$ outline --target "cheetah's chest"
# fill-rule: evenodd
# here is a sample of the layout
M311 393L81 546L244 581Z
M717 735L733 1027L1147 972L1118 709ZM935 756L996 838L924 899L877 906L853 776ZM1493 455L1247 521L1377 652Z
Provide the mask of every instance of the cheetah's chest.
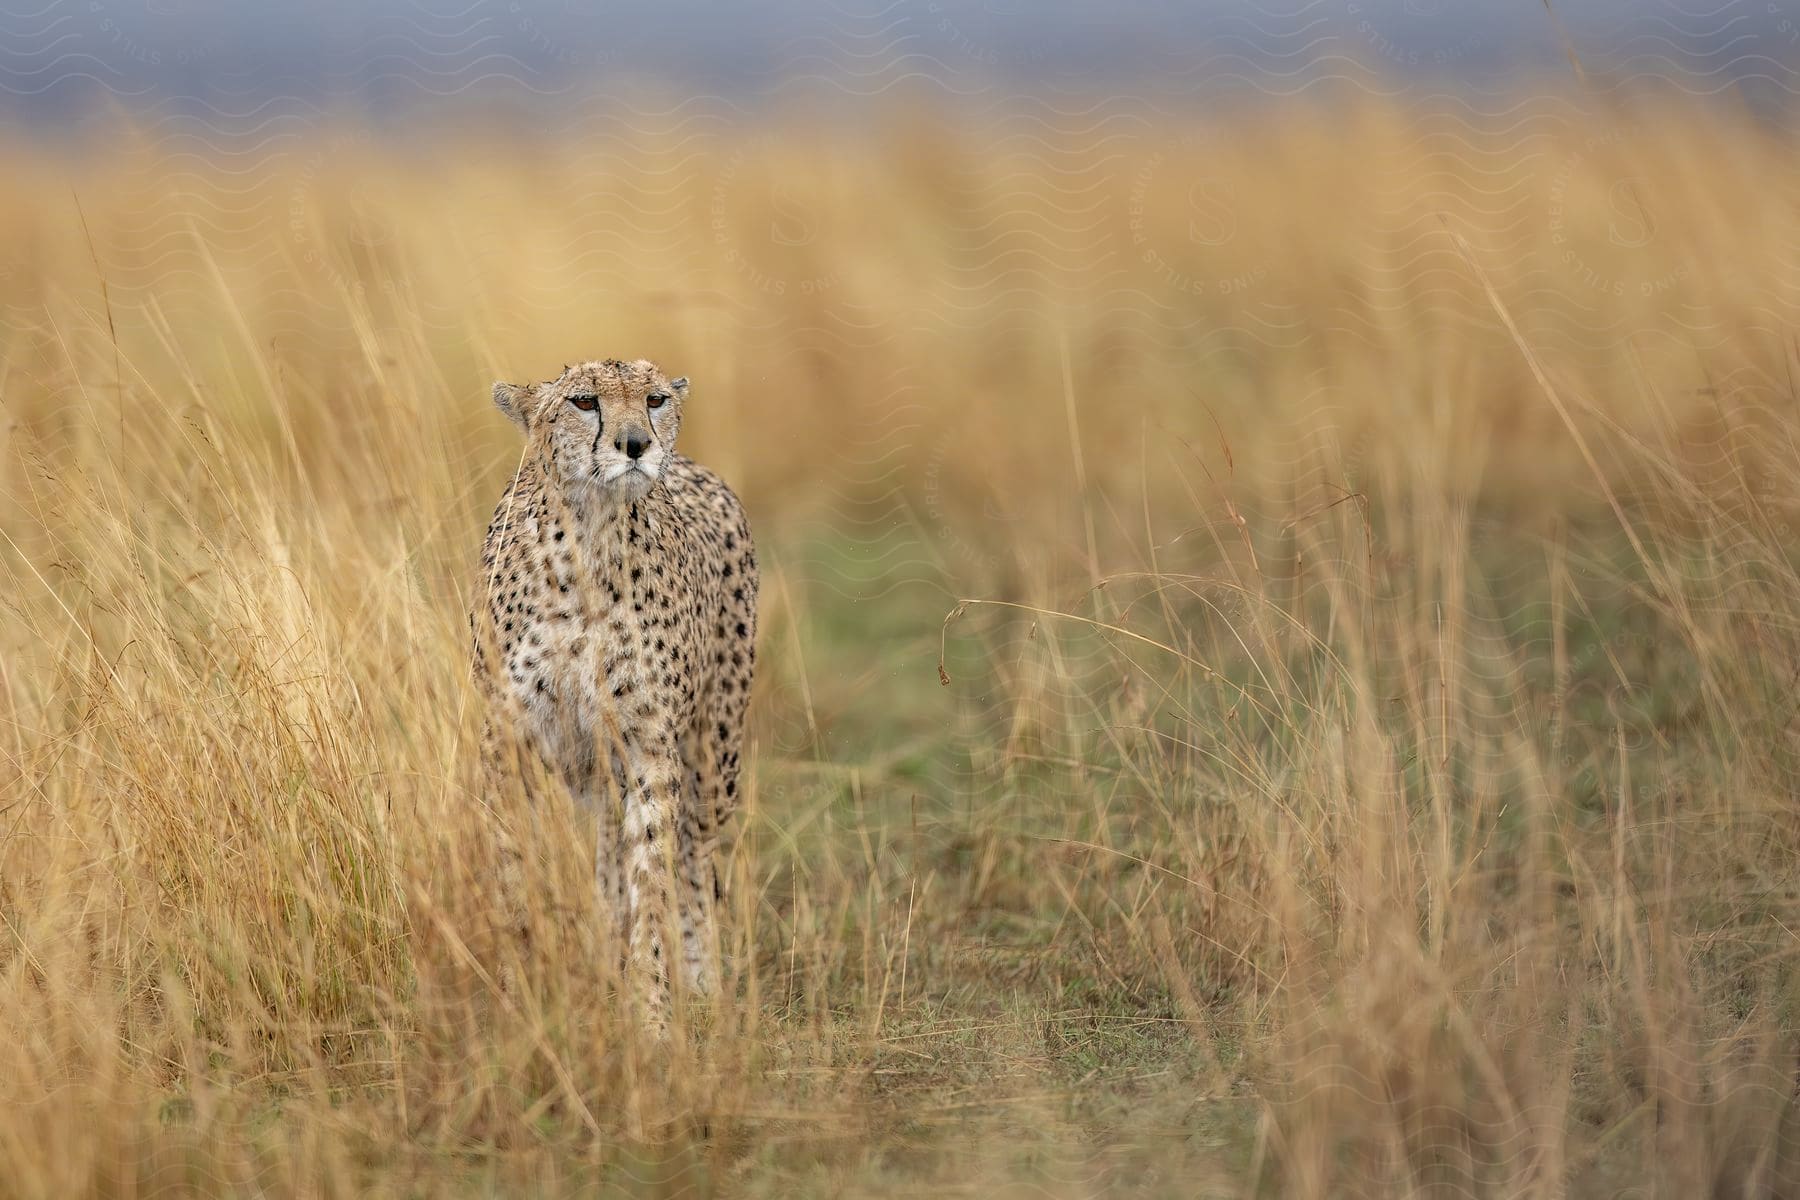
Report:
M698 688L696 644L700 604L693 588L673 584L665 557L647 554L603 558L601 568L583 577L572 556L548 563L545 598L535 627L510 647L506 659L513 690L544 747L572 771L592 763L603 745L635 745L691 720Z

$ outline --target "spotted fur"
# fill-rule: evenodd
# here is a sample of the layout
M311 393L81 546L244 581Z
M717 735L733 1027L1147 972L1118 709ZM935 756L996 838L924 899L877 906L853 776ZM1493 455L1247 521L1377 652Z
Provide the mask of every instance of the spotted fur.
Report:
M516 767L518 754L533 755L601 818L595 872L602 902L621 922L629 967L659 1022L670 980L663 936L679 920L685 983L702 992L712 989L718 952L716 913L724 891L714 858L720 832L737 807L745 715L753 674L758 572L747 519L738 498L717 475L674 451L688 381L667 379L651 362L606 360L573 366L548 384L494 386L495 403L521 427L528 442L521 466L497 506L482 553L486 599L474 615L476 674L490 706L482 753L493 771Z

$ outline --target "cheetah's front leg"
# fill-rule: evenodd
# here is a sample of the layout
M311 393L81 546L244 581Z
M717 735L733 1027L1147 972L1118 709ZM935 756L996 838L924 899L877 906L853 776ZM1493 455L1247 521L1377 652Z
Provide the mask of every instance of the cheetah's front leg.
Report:
M690 992L705 997L714 991L720 950L717 925L717 903L722 897L715 861L713 770L696 731L683 741L686 788L677 820L677 866L684 983Z
M644 1007L646 1028L665 1033L669 990L667 938L672 912L672 849L677 793L682 781L680 762L671 739L663 735L645 747L634 761L625 799L623 833L628 921L628 976Z
M692 789L681 815L680 859L683 893L682 930L684 942L684 963L689 986L702 995L711 992L723 958L717 918L725 896L724 877L716 860L720 837L740 804L739 781L745 717L754 658L754 643L748 639L730 655L731 673L704 696L696 721L684 744ZM732 617L724 613L722 624Z

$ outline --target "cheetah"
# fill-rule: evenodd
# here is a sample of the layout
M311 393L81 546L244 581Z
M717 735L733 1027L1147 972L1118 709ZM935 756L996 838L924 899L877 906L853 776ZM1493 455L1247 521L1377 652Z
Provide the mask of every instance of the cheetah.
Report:
M701 995L713 990L718 956L716 912L725 895L714 855L720 833L738 806L740 760L755 654L758 570L746 514L736 495L716 474L675 451L689 381L667 378L653 362L605 360L567 367L556 380L532 385L494 384L493 401L525 434L526 450L488 528L482 558L486 598L473 615L475 674L488 706L482 754L491 771L518 765L511 755L531 755L601 817L595 876L602 906L621 928L627 973L647 996L652 1022L660 1022L671 984L664 939L678 915L684 984Z

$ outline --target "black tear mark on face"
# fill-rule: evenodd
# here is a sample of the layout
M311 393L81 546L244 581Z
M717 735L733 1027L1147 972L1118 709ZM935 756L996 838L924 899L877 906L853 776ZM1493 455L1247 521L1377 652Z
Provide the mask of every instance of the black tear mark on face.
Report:
M603 412L598 409L597 402L594 408L595 430L594 439L591 448L591 457L595 464L595 469L598 470L598 462L600 454L600 445L605 423Z

